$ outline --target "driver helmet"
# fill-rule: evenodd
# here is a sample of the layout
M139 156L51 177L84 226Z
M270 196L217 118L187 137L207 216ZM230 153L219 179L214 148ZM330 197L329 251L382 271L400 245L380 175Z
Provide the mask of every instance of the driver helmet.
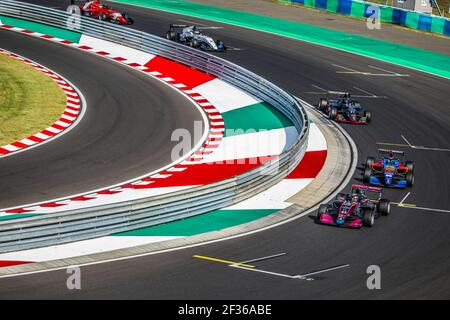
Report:
M386 160L387 164L393 164L395 159L394 152L390 151Z

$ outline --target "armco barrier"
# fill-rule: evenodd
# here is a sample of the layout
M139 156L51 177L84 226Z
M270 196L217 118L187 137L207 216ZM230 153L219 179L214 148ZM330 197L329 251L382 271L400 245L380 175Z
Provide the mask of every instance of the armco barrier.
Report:
M418 30L435 33L443 35L450 36L450 19L448 18L419 13L412 11L363 1L351 0L279 0L279 2L286 3L298 4L323 10L330 12L361 18L366 18L375 14L374 11L371 7L377 7L379 10L379 17L382 22L391 23L407 27Z
M172 221L216 210L246 199L266 189L280 181L294 169L302 159L307 146L308 130L308 120L303 108L294 98L273 84L251 72L215 56L145 33L83 17L75 16L65 12L10 0L0 0L0 16L15 17L77 32L128 46L133 48L180 62L216 76L250 93L274 106L292 121L299 133L295 143L278 157L253 170L226 180L169 194L114 204L53 214L39 215L18 220L0 221L0 252L6 252L33 248L97 237Z

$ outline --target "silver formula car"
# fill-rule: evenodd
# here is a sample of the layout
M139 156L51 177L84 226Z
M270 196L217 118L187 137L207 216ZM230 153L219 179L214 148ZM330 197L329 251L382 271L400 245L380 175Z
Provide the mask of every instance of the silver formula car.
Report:
M226 47L222 40L215 40L211 37L202 33L200 29L206 29L195 26L181 25L171 24L166 34L166 38L169 40L174 41L188 45L194 48L197 48L206 51L226 51Z

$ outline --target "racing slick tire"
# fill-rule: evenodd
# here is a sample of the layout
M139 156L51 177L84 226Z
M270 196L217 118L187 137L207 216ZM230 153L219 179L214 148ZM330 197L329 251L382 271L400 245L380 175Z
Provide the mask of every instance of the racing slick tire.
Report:
M365 111L364 113L364 117L366 117L366 122L369 123L371 122L371 117L372 119L371 112L369 111Z
M126 22L126 25L132 25L134 22L134 20L127 15L129 14L123 13L122 14L122 15Z
M337 117L337 109L335 108L331 108L329 114L329 119L331 120L335 120Z
M195 39L191 39L190 44L190 46L194 48L198 48L200 45L199 41Z
M101 21L107 21L107 15L105 13L101 13L103 14L99 15L98 19Z
M414 162L412 161L407 161L406 160L405 165L408 169L408 171L412 173L413 171L414 173Z
M374 225L375 221L375 215L373 210L371 209L365 209L363 212L363 218L362 220L363 226L367 227L371 227Z
M320 98L317 109L321 111L324 111L326 106L328 105L328 100L324 98Z
M319 207L316 218L316 222L319 223L320 223L321 216L327 212L328 206L327 204L321 204Z
M414 184L414 176L413 172L407 172L406 177L407 186L410 187L412 187Z
M370 181L371 176L372 172L371 167L366 167L364 171L363 178L363 182L365 183L369 183Z
M168 31L166 34L166 39L169 40L174 41L176 38L176 33L173 31Z
M386 199L380 199L380 200L377 206L377 210L381 215L386 216L390 214L390 201Z
M365 167L367 168L371 168L372 164L375 162L375 158L373 157L367 157Z

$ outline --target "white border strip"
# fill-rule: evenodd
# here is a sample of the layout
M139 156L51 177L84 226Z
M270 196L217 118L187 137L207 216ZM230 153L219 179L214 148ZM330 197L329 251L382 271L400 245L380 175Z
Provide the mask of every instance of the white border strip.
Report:
M153 252L139 254L93 262L78 264L70 266L59 267L22 273L7 275L0 275L0 279L5 278L15 277L48 272L60 270L64 270L70 267L76 266L78 267L95 265L125 260L159 254L182 250L190 248L202 246L247 236L274 228L296 220L308 215L319 207L320 203L315 206L298 215L271 225L255 230L250 231L236 235L189 245ZM320 202L327 202L334 198L349 182L352 178L357 167L358 155L356 145L347 132L337 123L333 122L333 123L346 138L350 145L352 153L352 162L346 179L338 186L334 192ZM301 102L317 113L317 111L313 106L299 98L296 98Z
M121 65L126 66L131 69L149 76L159 81L172 89L178 93L184 95L199 111L205 125L205 129L201 138L191 151L182 157L171 163L161 168L137 177L135 177L123 182L109 186L105 186L97 189L84 192L73 195L68 195L60 198L47 200L29 204L20 205L16 205L12 207L4 208L0 209L2 212L19 208L24 208L52 202L56 202L94 193L107 189L111 189L119 187L126 184L131 183L144 178L166 170L184 161L192 156L195 152L199 151L202 146L208 139L210 132L210 125L206 111L198 104L186 93L181 89L157 77L157 76L134 67L120 61L115 60L111 57L100 55L95 52L98 50L85 50L78 48L79 44L73 43L65 46L74 48L81 51L87 52L96 56L100 56L111 61L113 61ZM59 42L57 38L46 39L41 37L42 34L36 33L23 33L21 28L13 27L12 29L6 28L3 30L8 30L35 37L45 40L62 44L64 44ZM57 137L56 136L51 139L46 140L47 143ZM81 96L83 103L85 103L85 97ZM28 150L28 148L22 150ZM65 80L62 76L61 78Z

